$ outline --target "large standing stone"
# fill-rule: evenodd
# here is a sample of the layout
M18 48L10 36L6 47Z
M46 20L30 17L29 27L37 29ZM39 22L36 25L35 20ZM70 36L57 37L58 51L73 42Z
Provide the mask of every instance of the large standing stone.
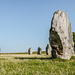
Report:
M52 57L56 58L56 57L64 59L70 59L74 52L73 49L74 44L73 41L73 36L72 31L71 24L67 15L67 12L63 12L62 10L59 10L55 12L52 19L50 33L50 37L49 37L51 48L52 46Z
M32 52L32 48L31 47L28 49L28 52L31 56Z
M39 46L38 48L38 52L36 53L41 54L41 50L42 50Z
M51 54L50 46L51 45L47 44L46 49L46 54L49 55Z

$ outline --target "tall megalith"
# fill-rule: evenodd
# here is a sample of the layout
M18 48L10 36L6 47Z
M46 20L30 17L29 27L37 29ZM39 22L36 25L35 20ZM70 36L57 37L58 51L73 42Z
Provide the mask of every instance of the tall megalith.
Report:
M71 24L68 17L67 12L61 11L63 10L59 10L55 12L52 19L51 24L50 35L49 40L52 50L52 57L57 58L55 57L65 59L70 59L74 52L73 47L74 49L73 37Z

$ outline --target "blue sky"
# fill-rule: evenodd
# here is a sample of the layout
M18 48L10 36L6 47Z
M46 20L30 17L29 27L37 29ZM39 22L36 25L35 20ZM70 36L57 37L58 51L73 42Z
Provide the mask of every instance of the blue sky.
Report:
M38 46L39 46L43 49L41 50L45 50L45 48L47 44L48 42L49 44L49 30L51 26L51 20L53 16L53 13L58 10L61 9L66 12L68 12L68 14L70 21L72 25L72 31L75 32L75 1L73 0L0 0L0 45L1 51L2 53L17 52L24 52L28 51L28 48L31 47L32 47L33 51L37 51Z

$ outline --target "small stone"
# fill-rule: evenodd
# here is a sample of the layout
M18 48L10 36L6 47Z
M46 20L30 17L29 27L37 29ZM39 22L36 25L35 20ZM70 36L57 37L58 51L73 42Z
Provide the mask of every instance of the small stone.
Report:
M28 52L31 56L32 54L32 48L31 47L28 49Z
M41 50L42 50L39 46L38 48L38 52L36 53L41 54Z
M47 55L51 55L50 45L48 44L47 43L46 49L46 53Z

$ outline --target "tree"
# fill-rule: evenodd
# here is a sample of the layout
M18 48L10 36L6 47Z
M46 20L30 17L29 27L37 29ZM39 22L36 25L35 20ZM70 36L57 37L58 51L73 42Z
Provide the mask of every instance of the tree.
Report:
M75 48L75 32L73 32L73 36L74 46L74 50Z

